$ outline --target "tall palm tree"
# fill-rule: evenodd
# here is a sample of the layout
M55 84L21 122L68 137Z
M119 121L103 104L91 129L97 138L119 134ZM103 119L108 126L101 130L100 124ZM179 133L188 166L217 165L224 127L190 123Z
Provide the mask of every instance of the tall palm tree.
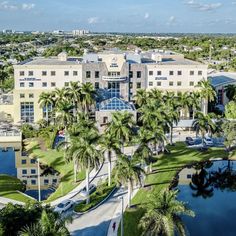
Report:
M148 98L148 94L145 89L138 89L136 94L135 97L135 102L139 108L140 107L141 107L147 103Z
M71 99L73 106L74 106L73 111L74 118L76 118L76 114L78 111L78 106L80 102L81 98L81 87L78 82L74 82L72 81L70 82L70 86L71 87L67 88L68 97Z
M40 94L38 102L39 102L41 108L45 108L46 114L46 120L48 126L49 123L49 107L51 107L52 108L54 103L53 96L53 94L48 92L44 92Z
M226 86L225 85L225 89L226 95L229 100L229 101L236 100L236 85L234 84L230 84Z
M191 103L192 107L190 108L192 108L193 116L193 121L195 117L195 113L201 109L200 102L200 93L198 92L194 92L190 94Z
M202 79L197 86L198 87L201 89L200 93L201 95L203 107L203 113L206 114L207 114L208 110L208 102L213 102L215 100L216 96L216 92L210 82L210 80Z
M84 112L87 113L89 112L91 106L95 103L95 98L96 100L97 93L92 83L88 82L83 84L82 83L81 90L81 104Z
M58 104L63 103L68 100L67 98L68 94L68 90L64 87L61 89L57 88L53 91L53 95L55 99L55 106L57 109Z
M199 131L201 132L202 140L202 145L204 145L204 137L206 133L210 132L212 133L214 131L215 127L215 125L211 119L209 115L204 115L203 113L199 112L196 114L196 118L193 123L192 125L195 129L197 133Z
M162 102L162 91L159 90L155 88L153 89L148 92L148 96L149 98L154 100L160 103Z
M57 103L57 105L56 110L58 114L57 118L56 118L59 123L60 124L66 129L68 129L69 125L72 124L73 118L73 114L71 112L73 105L68 101L63 100Z
M73 220L70 218L63 218L59 216L59 214L52 212L47 212L43 210L40 220L36 223L32 225L24 227L19 233L20 236L69 236L70 234L68 230L65 226L67 222L71 222Z
M130 159L126 156L125 155L121 155L117 160L116 167L115 165L114 172L114 178L117 183L121 184L128 185L128 207L132 206L131 205L131 196L134 184L139 182L141 184L142 173L143 174L145 173L143 169L139 166L137 164L136 160Z
M189 115L190 112L190 108L191 110L193 103L192 105L193 101L191 95L187 92L183 92L185 93L181 93L180 97L179 95L180 101L180 105L183 110L188 112Z
M186 228L183 221L181 217L183 215L187 215L193 217L195 216L194 212L187 208L187 206L182 202L176 200L177 195L178 191L171 191L167 189L163 189L160 193L154 193L151 197L149 203L145 205L148 209L144 216L141 219L139 225L143 229L142 235L147 235L154 236L158 235L169 236L174 236L177 230L178 235L185 236L186 234Z
M75 140L77 141L73 143L75 144L70 148L70 152L69 157L70 155L71 159L78 163L82 168L86 169L86 191L89 193L89 180L90 170L96 167L96 169L103 160L103 156L102 151L98 149L100 138L99 134L93 130L90 131L85 129L83 135L82 135ZM88 195L87 202L88 203L89 201L89 194Z
M117 136L115 137L121 141L121 150L123 153L124 143L130 141L134 133L134 125L133 114L127 111L118 111L113 113L112 114L112 120L108 125L105 131Z
M108 186L112 185L111 184L111 164L112 152L114 152L116 154L120 154L120 143L121 141L114 136L114 134L106 132L102 137L100 144L102 152L107 153L108 167Z

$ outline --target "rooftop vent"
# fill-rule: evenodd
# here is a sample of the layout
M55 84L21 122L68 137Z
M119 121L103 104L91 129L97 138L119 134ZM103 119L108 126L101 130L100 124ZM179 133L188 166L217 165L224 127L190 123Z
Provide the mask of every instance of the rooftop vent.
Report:
M162 62L163 57L162 56L160 53L153 53L151 57L152 59L153 60L157 62Z
M67 61L67 59L68 57L66 52L60 52L62 53L58 54L58 60L61 61Z

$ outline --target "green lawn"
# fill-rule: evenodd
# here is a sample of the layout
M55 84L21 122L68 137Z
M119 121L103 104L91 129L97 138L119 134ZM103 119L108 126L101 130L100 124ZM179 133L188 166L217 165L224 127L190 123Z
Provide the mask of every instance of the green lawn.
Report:
M141 207L145 208L145 202L149 193L155 192L159 193L162 189L168 187L179 170L185 166L185 165L207 160L211 158L227 158L229 154L225 152L223 148L212 148L205 152L200 152L196 150L186 148L186 145L183 143L177 143L176 146L169 147L171 153L167 154L161 155L158 160L153 166L153 173L148 175L145 181L145 188L141 189L132 200L132 204L137 205L135 209L126 210L124 218L124 236L130 236L134 235L137 236L141 235L141 231L138 227L138 223L144 212L145 211Z
M5 192L0 192L0 196L3 197L11 199L22 202L26 203L30 202L34 202L36 200L34 200L26 195L23 194L23 193L15 191L7 191Z
M52 150L43 151L39 149L35 149L34 151L33 149L33 156L40 158L40 162L41 162L48 165L52 167L59 172L61 177L61 181L57 189L47 200L47 202L49 202L63 196L75 188L85 177L85 171L82 171L78 172L77 179L77 183L74 183L73 163L66 163L64 160L63 153L62 151Z

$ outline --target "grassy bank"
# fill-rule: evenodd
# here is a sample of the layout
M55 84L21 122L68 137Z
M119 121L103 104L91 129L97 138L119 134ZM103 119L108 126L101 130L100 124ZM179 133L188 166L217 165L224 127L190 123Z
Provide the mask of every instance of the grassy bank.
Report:
M35 149L34 151L33 149L33 156L40 158L40 162L49 166L60 172L61 180L59 185L56 191L48 198L46 202L49 202L63 196L75 188L85 177L85 171L82 171L78 172L77 177L77 183L74 182L74 178L73 163L66 163L63 156L63 152L62 151L52 150L43 151L39 149Z
M90 199L90 203L88 204L86 204L86 201L85 201L81 203L76 206L75 206L74 210L77 212L85 212L91 209L97 205L105 199L112 191L115 187L116 185L114 183L109 186L107 186L107 182L99 186L98 187L95 192L91 194Z
M23 193L15 191L8 191L4 192L0 192L0 197L3 197L18 201L26 203L30 202L34 202L37 200L34 200L26 195L23 194Z
M176 146L169 147L171 153L159 156L158 161L153 164L153 172L146 177L145 183L145 187L139 191L133 199L131 203L138 206L134 209L126 210L124 217L124 236L130 236L134 235L137 236L141 235L141 231L138 227L139 221L145 211L145 204L148 194L155 192L159 193L163 189L169 186L174 178L178 171L186 165L202 161L208 160L212 158L227 158L229 154L225 152L223 148L212 148L205 152L200 152L196 150L187 148L184 143L177 143Z

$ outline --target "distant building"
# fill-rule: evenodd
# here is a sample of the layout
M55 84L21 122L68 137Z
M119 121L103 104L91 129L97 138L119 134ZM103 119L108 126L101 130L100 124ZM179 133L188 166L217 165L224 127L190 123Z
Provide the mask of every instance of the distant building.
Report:
M78 30L73 30L72 32L73 36L80 36L84 35L89 34L89 30L80 29L82 30L76 29Z
M2 32L5 34L12 34L16 31L14 31L10 29L4 29Z

